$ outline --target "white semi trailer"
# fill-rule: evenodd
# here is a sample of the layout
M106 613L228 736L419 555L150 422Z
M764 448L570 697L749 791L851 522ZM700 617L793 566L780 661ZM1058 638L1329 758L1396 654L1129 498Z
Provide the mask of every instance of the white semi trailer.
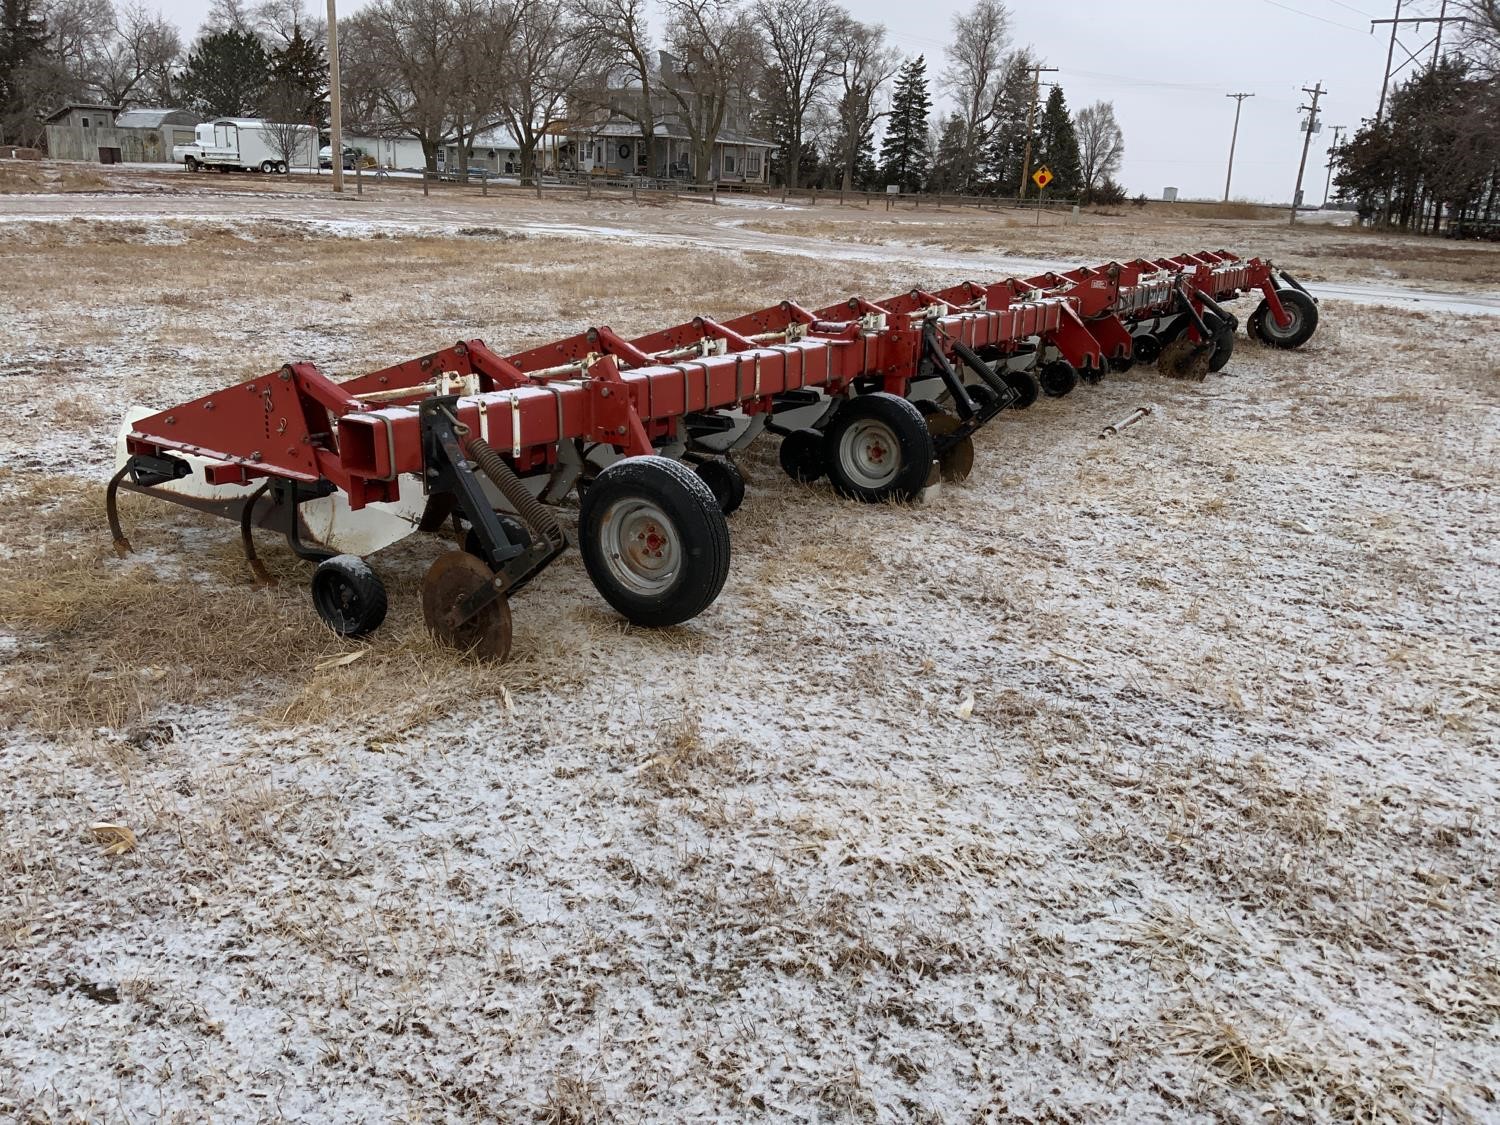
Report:
M271 123L262 119L222 118L195 126L195 140L190 144L173 146L173 159L190 171L209 168L286 174L291 167L315 169L318 137L312 126Z

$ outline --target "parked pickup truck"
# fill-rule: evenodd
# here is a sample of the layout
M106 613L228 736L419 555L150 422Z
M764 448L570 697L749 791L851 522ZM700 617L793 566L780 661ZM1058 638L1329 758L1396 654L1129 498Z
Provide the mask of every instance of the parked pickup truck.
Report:
M291 166L308 167L314 158L318 133L310 126L271 123L260 119L223 118L195 126L195 140L190 144L173 146L173 161L184 165L189 172L210 168L226 171L252 171L286 174Z

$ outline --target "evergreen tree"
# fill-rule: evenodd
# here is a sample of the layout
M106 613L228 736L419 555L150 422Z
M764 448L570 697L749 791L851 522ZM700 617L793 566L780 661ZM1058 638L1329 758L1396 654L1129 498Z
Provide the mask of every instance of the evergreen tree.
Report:
M1037 61L1028 49L1020 49L1007 56L1003 69L1000 94L997 100L994 126L989 145L986 180L995 193L1004 196L1018 194L1027 137L1026 127L1033 93L1032 68Z
M1049 94L1038 131L1037 158L1034 163L1047 166L1056 178L1048 189L1056 195L1072 195L1081 187L1081 163L1077 133L1061 87L1053 86Z
M964 189L967 176L966 122L956 113L952 113L945 119L935 145L935 156L928 185L929 190L937 192L959 192Z
M314 123L320 128L326 127L328 115L327 95L328 65L323 46L303 36L299 25L294 24L292 36L284 46L273 51L268 58L269 76L264 108L266 113L276 120L299 123Z
M25 94L27 71L42 59L47 37L46 21L35 12L33 0L0 0L0 138L9 135L21 135L31 115Z
M254 35L233 29L202 36L189 54L179 82L179 91L188 107L207 117L258 116L263 112L265 95L270 76L268 58L260 42Z
M925 57L919 56L901 67L896 77L888 128L881 149L882 174L886 184L898 184L904 192L921 191L927 173L929 157L928 120L931 103L927 82Z

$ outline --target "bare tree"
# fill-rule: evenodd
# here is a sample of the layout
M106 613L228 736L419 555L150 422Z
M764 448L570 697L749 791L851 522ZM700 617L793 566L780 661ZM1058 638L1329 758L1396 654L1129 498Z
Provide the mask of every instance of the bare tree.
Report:
M92 83L94 66L107 50L116 30L115 13L110 0L54 0L41 8L48 37L48 54L64 68L75 84L75 96L80 96Z
M646 16L647 0L571 0L573 16L580 36L589 42L599 58L598 90L579 90L580 99L585 105L623 117L637 125L641 132L643 152L651 159L659 114L655 98L656 76L652 63L652 47ZM611 99L609 92L611 80L621 78L635 90L635 98Z
M526 0L516 19L508 51L501 64L500 105L504 121L520 147L522 181L536 177L536 150L547 128L562 115L570 96L597 65L596 45L573 18L563 0Z
M1469 21L1464 30L1465 45L1476 70L1489 78L1500 78L1500 0L1460 0Z
M785 131L786 151L782 154L788 186L798 187L800 164L809 117L837 78L842 68L842 51L851 19L846 11L831 0L755 0L754 13L764 33L770 61L768 94L776 102Z
M125 7L119 12L117 33L92 65L92 83L101 98L111 105L170 100L172 73L182 52L181 43L176 27L158 12L153 14L137 3Z
M340 31L341 71L347 95L366 112L381 119L395 134L413 137L421 143L427 168L435 171L438 150L452 137L449 116L455 90L455 72L450 64L460 48L462 31L452 0L377 0L355 14Z
M886 31L882 26L851 23L845 27L840 68L838 78L841 91L836 111L844 190L851 191L861 148L872 133L875 124L883 114L879 107L879 92L901 66L900 52L885 42Z
M452 79L448 105L448 119L457 150L459 176L466 178L473 138L502 119L501 101L505 69L508 65L515 25L521 12L535 0L520 0L515 4L494 0L452 0L452 16L455 23L453 51L448 61Z
M1001 97L1006 47L1009 39L1009 12L1000 0L977 0L971 10L953 16L953 41L947 49L948 65L943 75L944 85L957 104L963 132L960 150L962 191L972 187L975 180L979 153L988 141L994 126Z
M667 38L672 57L663 63L661 81L688 135L695 179L700 183L708 183L711 177L714 146L732 103L745 98L761 62L761 42L752 16L730 0L661 0L667 19Z
M200 30L200 34L230 31L235 31L245 34L256 34L258 30L254 16L244 0L211 0L206 18Z
M265 107L266 121L262 129L267 145L281 162L289 169L296 167L301 159L311 164L317 149L313 127L290 119L295 112L295 107L281 101L273 94Z
M303 38L318 42L326 41L327 19L314 11L309 11L303 0L261 0L249 15L255 29L264 41L268 52L289 46L300 32Z
M1080 167L1085 198L1091 198L1098 186L1118 173L1123 157L1123 136L1111 102L1099 101L1079 111L1075 118L1080 154Z

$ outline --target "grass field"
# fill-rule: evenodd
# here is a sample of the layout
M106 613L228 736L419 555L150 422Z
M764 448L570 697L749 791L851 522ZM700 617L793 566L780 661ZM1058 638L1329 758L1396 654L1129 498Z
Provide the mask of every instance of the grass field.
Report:
M78 213L0 222L0 785L7 795L0 868L0 1119L25 1119L966 1120L1487 1120L1500 1102L1500 928L1495 811L1500 797L1499 319L1325 300L1321 332L1298 353L1267 352L1243 338L1226 374L1183 385L1141 367L1002 419L980 437L975 475L918 506L864 507L781 476L772 440L751 449L725 594L698 620L659 633L623 625L569 554L515 600L515 658L495 668L435 647L423 633L415 583L443 544L417 536L374 559L393 594L389 623L365 645L340 642L318 626L300 565L269 538L261 547L280 585L251 587L230 525L139 500L125 505L135 555L114 558L101 509L118 421L129 403L163 406L304 356L343 375L480 335L504 352L605 322L627 335L692 316L953 283L967 274L923 251L999 238L1014 255L1169 253L1201 240L1345 276L1344 262L1398 262L1424 285L1479 290L1500 253L1433 245L1431 259L1351 230L1291 232L1261 220L1104 217L1038 234L999 218L871 216L853 240L843 214L584 201L368 198L352 224L329 226L296 186L264 205L194 187L198 217L157 213L161 193L68 202ZM638 240L569 237L568 228L632 223ZM1152 416L1109 442L1098 431L1142 404ZM108 855L101 823L128 826L135 847ZM777 230L828 252L777 252Z

